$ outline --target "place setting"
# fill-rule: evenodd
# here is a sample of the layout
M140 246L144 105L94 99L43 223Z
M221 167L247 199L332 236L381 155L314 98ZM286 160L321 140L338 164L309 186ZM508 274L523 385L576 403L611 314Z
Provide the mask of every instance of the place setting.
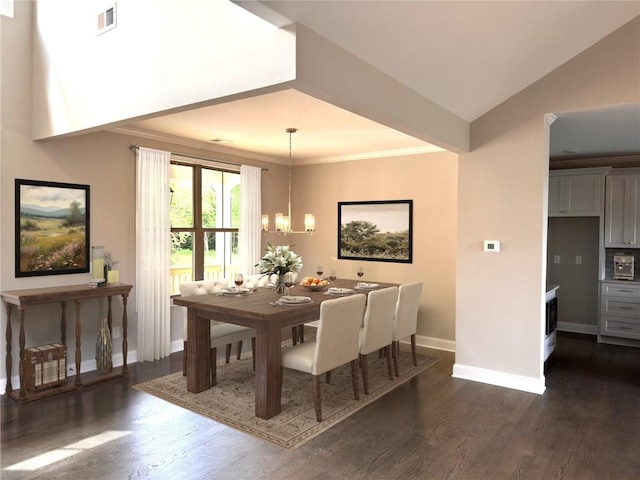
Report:
M218 293L219 296L230 296L241 297L250 294L255 291L255 289L243 288L244 278L242 274L238 272L234 278L235 287L225 288L221 289Z

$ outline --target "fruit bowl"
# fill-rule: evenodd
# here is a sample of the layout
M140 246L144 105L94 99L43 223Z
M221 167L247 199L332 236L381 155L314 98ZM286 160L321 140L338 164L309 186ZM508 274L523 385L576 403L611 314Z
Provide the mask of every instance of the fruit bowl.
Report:
M325 289L330 285L330 282L327 280L314 277L305 277L299 285L311 291L317 291Z

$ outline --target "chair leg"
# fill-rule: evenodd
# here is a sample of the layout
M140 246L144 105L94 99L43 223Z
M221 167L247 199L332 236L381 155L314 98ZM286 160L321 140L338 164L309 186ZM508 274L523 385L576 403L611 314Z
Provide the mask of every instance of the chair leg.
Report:
M256 344L256 340L255 337L253 337L251 338L252 350L252 365L254 373L255 371L255 353L256 347L255 349Z
M313 391L314 405L316 416L317 421L320 422L322 421L321 404L321 388L320 375L313 375Z
M384 353L387 361L387 365L389 377L389 380L393 380L393 374L391 358L391 345L384 347Z
M304 343L305 339L304 338L304 324L300 324L298 327L298 329L299 339L300 343Z
M232 344L228 344L226 345L225 356L225 363L227 363L227 365L230 361L231 352L232 348Z
M356 360L352 360L351 363L352 384L353 388L354 396L355 400L359 400L359 393L358 370L358 361Z
M331 371L327 371L325 375L326 375L326 383L329 384L330 384L331 376Z
M291 333L293 346L296 346L297 344L298 335L296 326L292 326L291 329L292 335Z
M398 360L399 350L399 341L394 341L392 344L392 354L394 366L395 374L398 378L399 374Z
M362 375L364 391L365 394L369 394L368 371L367 359L367 355L361 354L360 355L360 364Z
M187 359L187 343L185 340L183 343L183 367L182 372L183 376L186 376L187 372L186 373Z
M410 338L411 338L411 347L413 359L414 366L417 366L416 344L416 334L412 334Z
M237 342L237 351L236 356L237 360L241 360L241 356L243 341L241 340Z
M216 370L217 370L216 366L217 362L217 348L211 348L210 351L211 374L211 381L212 387L217 385L217 374Z

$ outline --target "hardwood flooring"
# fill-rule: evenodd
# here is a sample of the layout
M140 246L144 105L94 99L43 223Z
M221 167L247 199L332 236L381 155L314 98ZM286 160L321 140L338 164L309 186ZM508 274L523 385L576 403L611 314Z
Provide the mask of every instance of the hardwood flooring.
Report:
M287 450L256 439L130 388L134 384L181 369L181 353L160 361L135 364L130 367L130 377L21 405L2 396L0 479L282 479L522 479L637 480L640 476L640 349L596 344L595 337L560 333L557 350L548 361L546 371L547 389L543 396L452 378L453 354L432 350L427 353L442 358L436 365L296 450Z

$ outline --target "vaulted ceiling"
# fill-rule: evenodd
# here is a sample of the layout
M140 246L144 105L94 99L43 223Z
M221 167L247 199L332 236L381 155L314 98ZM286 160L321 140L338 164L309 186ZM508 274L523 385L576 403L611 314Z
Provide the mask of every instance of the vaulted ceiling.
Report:
M640 3L636 1L560 1L556 2L430 1L288 1L235 1L239 8L244 8L281 27L296 22L312 30L464 120L471 122L569 60L640 14ZM427 143L294 90L282 91L132 123L124 128L143 134L160 134L176 140L199 142L213 150L245 153L265 161L288 162L289 140L284 128L295 127L305 134L293 137L293 164L302 164L374 157L386 154L404 154L437 149ZM569 111L559 114L558 130L551 147L552 157L569 158L576 149L583 155L640 153L640 104L573 114ZM585 125L599 129L599 141L595 144ZM617 126L610 137L606 129Z

